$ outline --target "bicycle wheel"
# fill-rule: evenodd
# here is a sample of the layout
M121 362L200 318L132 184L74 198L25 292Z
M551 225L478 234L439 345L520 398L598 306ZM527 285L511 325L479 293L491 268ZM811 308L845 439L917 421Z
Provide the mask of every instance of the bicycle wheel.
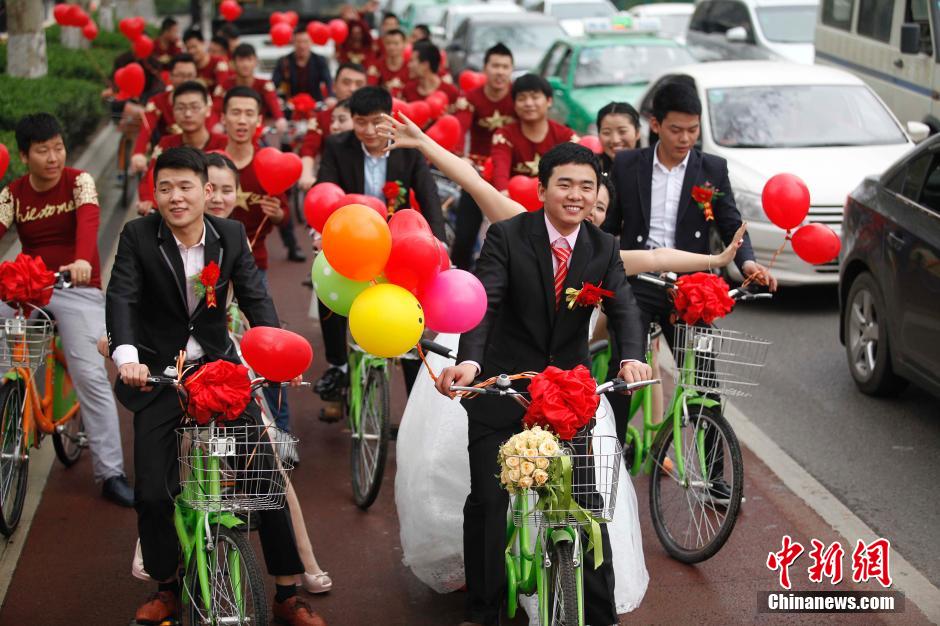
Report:
M352 481L354 498L357 506L365 511L374 502L380 489L386 460L389 435L389 394L388 381L384 370L380 368L369 368L363 389L358 432L353 433L351 456Z
M262 572L249 542L248 533L222 526L214 526L210 540L213 550L206 553L209 592L212 606L207 609L204 603L198 580L198 567L195 553L191 557L184 581L189 608L185 613L189 626L216 624L237 624L257 626L265 626L270 622Z
M70 467L78 461L84 449L88 444L80 409L76 415L62 425L62 430L56 429L52 436L54 448L58 458L65 467Z
M24 397L22 380L9 380L0 389L0 533L6 536L11 535L18 525L25 501L28 473L28 455L27 444L24 440L23 421L22 414Z
M581 626L580 616L582 603L578 596L577 573L574 567L573 554L573 543L568 541L554 543L552 547L552 564L548 574L551 592L549 600L549 622L544 626Z
M651 454L654 461L650 483L650 510L655 531L667 552L674 558L685 563L696 563L709 559L721 549L733 530L740 508L743 489L743 462L737 438L718 408L694 407L695 414L688 417L680 431L681 445L677 448L672 427L665 426L654 441ZM684 476L680 476L677 461L681 457L684 463Z

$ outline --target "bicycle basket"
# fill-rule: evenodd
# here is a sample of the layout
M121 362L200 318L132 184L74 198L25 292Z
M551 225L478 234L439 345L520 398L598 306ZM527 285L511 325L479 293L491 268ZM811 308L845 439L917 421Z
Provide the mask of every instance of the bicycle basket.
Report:
M766 360L770 342L744 332L712 327L692 326L680 323L675 325L675 339L673 349L681 383L686 387L703 392L717 392L725 396L747 397L759 383L759 378Z
M47 318L31 319L20 316L9 318L4 318L0 328L0 334L3 338L0 342L0 368L27 367L33 371L42 364L46 355L54 330L54 323Z
M619 441L614 435L576 435L570 442L564 442L564 455L571 460L571 500L565 505L539 503L541 490L546 496L544 489L536 488L522 490L511 496L511 506L513 522L517 526L581 526L589 524L592 517L596 522L605 523L612 521L615 510L622 451ZM534 457L547 459L551 462L554 457ZM533 457L525 457L530 461Z
M275 428L257 425L234 426L184 427L177 429L181 493L180 498L184 504L194 509L207 512L268 510L283 508L293 464L288 449L298 443L296 438Z

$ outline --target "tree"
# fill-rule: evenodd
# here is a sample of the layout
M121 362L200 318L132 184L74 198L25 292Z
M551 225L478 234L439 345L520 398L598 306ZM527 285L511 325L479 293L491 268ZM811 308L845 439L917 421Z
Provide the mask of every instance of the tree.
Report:
M60 42L65 48L74 49L86 49L90 47L90 42L83 36L81 28L71 27L62 27L60 33ZM79 0L74 3L79 5L88 13L90 13L90 0Z
M43 28L44 8L43 3L32 0L6 0L8 37L7 49L7 74L18 77L35 78L46 76L48 72L45 32Z

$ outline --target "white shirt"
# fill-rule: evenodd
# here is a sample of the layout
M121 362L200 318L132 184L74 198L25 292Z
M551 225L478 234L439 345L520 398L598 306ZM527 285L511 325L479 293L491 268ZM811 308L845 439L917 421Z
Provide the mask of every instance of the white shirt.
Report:
M678 208L690 152L681 163L669 170L658 160L658 143L653 151L653 165L650 210L650 226L648 244L653 247L675 248L675 231L678 214Z
M186 296L188 313L192 314L201 299L195 293L192 277L199 274L205 266L204 254L206 233L204 228L200 241L192 246L187 248L174 234L174 239L177 245L183 264L186 281ZM118 368L127 363L139 363L139 354L136 346L129 344L123 344L116 347L112 355L112 359ZM201 358L205 354L201 346L191 335L187 340L186 349L187 360L193 360Z
M386 201L383 190L386 181L389 153L385 153L377 157L370 154L364 145L362 145L364 156L364 194Z
M568 235L562 235L551 223L545 213L545 222L551 249L554 248L555 244L558 240L563 238L567 240L569 252L567 263L570 269L571 258L573 254L575 243L579 234L581 225L579 224L575 230ZM554 252L551 253L553 269L553 273L558 272L558 265L559 261Z

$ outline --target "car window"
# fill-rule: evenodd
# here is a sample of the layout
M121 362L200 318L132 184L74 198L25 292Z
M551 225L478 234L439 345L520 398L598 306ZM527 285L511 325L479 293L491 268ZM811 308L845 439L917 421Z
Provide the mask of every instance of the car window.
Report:
M858 34L880 41L888 43L890 38L894 8L894 0L860 0L857 30Z
M578 56L574 80L574 87L585 87L615 85L642 84L672 68L696 62L686 48L676 45L672 46L658 45L611 45L613 46L583 48Z
M841 29L847 31L851 29L852 15L854 7L854 0L823 0L822 15L822 22L826 25Z
M927 171L935 156L928 152L918 156L910 161L904 171L903 176L903 180L899 193L912 202L917 202L919 198L926 177Z
M708 13L712 5L712 2L701 2L696 8L691 18L689 25L689 30L703 32L708 32L708 23L707 21Z
M455 44L461 46L465 46L466 41L465 40L469 22L465 20L459 25L455 31L451 44Z
M918 23L920 30L920 52L929 56L933 56L933 43L931 33L929 14L929 6L927 0L907 0L905 10L905 23Z
M608 17L616 13L616 9L606 1L603 2L553 3L550 7L549 13L554 17L560 20L573 19L579 19L597 17Z
M562 57L568 48L564 43L557 43L552 49L546 59L542 72L544 77L553 76L557 76L557 69Z
M763 34L769 41L780 43L813 43L814 39L817 9L816 5L788 5L784 6L759 6L754 9Z
M714 3L714 6L709 15L709 20L711 27L709 32L720 33L725 33L730 29L736 27L742 27L747 31L749 43L754 43L753 26L747 9L745 5L739 2L722 0Z
M940 156L935 155L932 160L929 171L927 173L919 199L919 204L936 213L940 214Z
M567 82L573 57L573 49L566 47L564 54L554 74L560 78L563 82Z
M513 52L521 51L542 53L547 43L562 38L565 34L561 27L554 23L528 24L524 22L516 23L507 21L503 23L481 23L477 24L472 37L471 52L483 52L497 43L506 42L511 48Z

